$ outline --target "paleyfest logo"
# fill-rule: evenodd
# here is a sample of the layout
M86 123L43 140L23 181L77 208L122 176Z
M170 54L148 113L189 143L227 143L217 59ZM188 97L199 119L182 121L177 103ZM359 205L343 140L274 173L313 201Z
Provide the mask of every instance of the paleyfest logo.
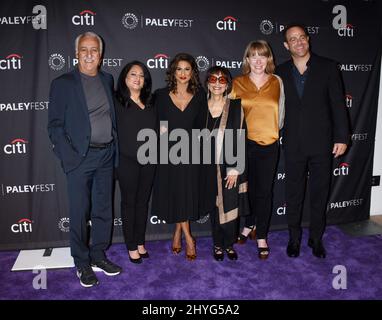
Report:
M193 19L188 19L168 17L164 18L148 17L141 16L141 28L145 27L162 28L192 28ZM136 14L132 13L125 13L121 20L123 25L126 29L133 30L138 26L139 20Z
M22 25L31 23L34 29L36 30L43 29L47 29L47 10L45 6L41 5L35 5L32 10L33 15L29 16L22 16L0 17L0 25Z
M196 57L195 61L197 65L199 71L204 71L208 70L210 63L207 57L203 56L200 56Z
M56 53L52 54L51 54L48 61L50 68L57 71L63 69L63 68L65 65L65 61L64 57L60 54Z
M130 30L134 29L137 27L138 23L138 19L136 15L132 13L126 13L122 18L122 23L124 27Z

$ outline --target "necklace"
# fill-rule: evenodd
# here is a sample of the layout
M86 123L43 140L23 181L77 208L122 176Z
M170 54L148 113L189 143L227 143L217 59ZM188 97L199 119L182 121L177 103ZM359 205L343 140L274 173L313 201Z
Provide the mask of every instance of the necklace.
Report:
M209 140L218 122L221 117L223 110L219 116L214 118L212 117L210 118L214 119L213 125L212 129L211 129L208 137L207 140ZM205 127L206 127L207 130L208 128L209 116L210 112L208 108L207 112L206 123Z

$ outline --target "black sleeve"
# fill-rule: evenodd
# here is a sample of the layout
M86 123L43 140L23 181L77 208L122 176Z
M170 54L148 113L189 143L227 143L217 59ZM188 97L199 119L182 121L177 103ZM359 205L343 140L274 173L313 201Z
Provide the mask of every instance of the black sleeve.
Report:
M333 125L333 135L334 143L342 143L349 144L349 123L346 105L345 104L344 92L341 75L339 70L335 62L332 62L329 68L329 82L328 86L330 103Z

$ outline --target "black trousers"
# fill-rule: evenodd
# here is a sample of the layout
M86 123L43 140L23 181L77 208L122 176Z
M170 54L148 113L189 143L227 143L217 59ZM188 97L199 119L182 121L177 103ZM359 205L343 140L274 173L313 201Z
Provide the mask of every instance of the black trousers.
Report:
M109 244L111 239L112 223L112 195L113 173L114 146L112 145L104 149L94 149L90 148L85 158L79 167L67 173L67 184L70 212L70 237L71 255L73 256L76 267L83 267L88 265L92 262L97 262L105 258L105 251ZM91 246L88 245L88 220L91 220Z
M232 247L237 238L237 219L224 224L220 224L219 219L219 215L218 208L210 213L210 217L212 234L213 242L214 246L221 247L225 249L229 247Z
M272 194L273 184L277 166L279 151L279 145L278 141L270 145L266 146L260 145L253 141L247 139L248 178L248 188L251 212L251 214L245 217L245 226L250 227L248 226L256 225L256 230L257 238L262 239L266 239L268 233L272 207Z
M121 216L123 224L123 231L126 245L129 251L137 250L137 245L143 245L145 241L145 234L148 215L148 204L150 197L155 171L155 165L141 165L134 159L120 156L119 166L117 170L118 177L121 193Z
M301 223L303 205L307 175L309 174L308 182L310 194L310 227L309 234L310 238L317 240L321 239L325 229L326 219L326 208L330 185L332 158L331 154L312 155L294 154L288 154L287 151L285 155L286 175L286 211L290 238L294 240L301 240L301 236L302 232Z

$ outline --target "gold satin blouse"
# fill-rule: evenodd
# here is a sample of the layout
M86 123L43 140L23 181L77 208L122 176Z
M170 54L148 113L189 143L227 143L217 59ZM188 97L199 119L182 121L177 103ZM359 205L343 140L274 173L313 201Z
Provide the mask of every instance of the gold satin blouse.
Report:
M248 75L237 76L233 81L233 87L230 95L232 99L240 98L244 112L247 128L247 138L261 145L271 145L279 139L279 112L280 90L280 83L276 76L271 75L266 83L259 89L257 88Z

